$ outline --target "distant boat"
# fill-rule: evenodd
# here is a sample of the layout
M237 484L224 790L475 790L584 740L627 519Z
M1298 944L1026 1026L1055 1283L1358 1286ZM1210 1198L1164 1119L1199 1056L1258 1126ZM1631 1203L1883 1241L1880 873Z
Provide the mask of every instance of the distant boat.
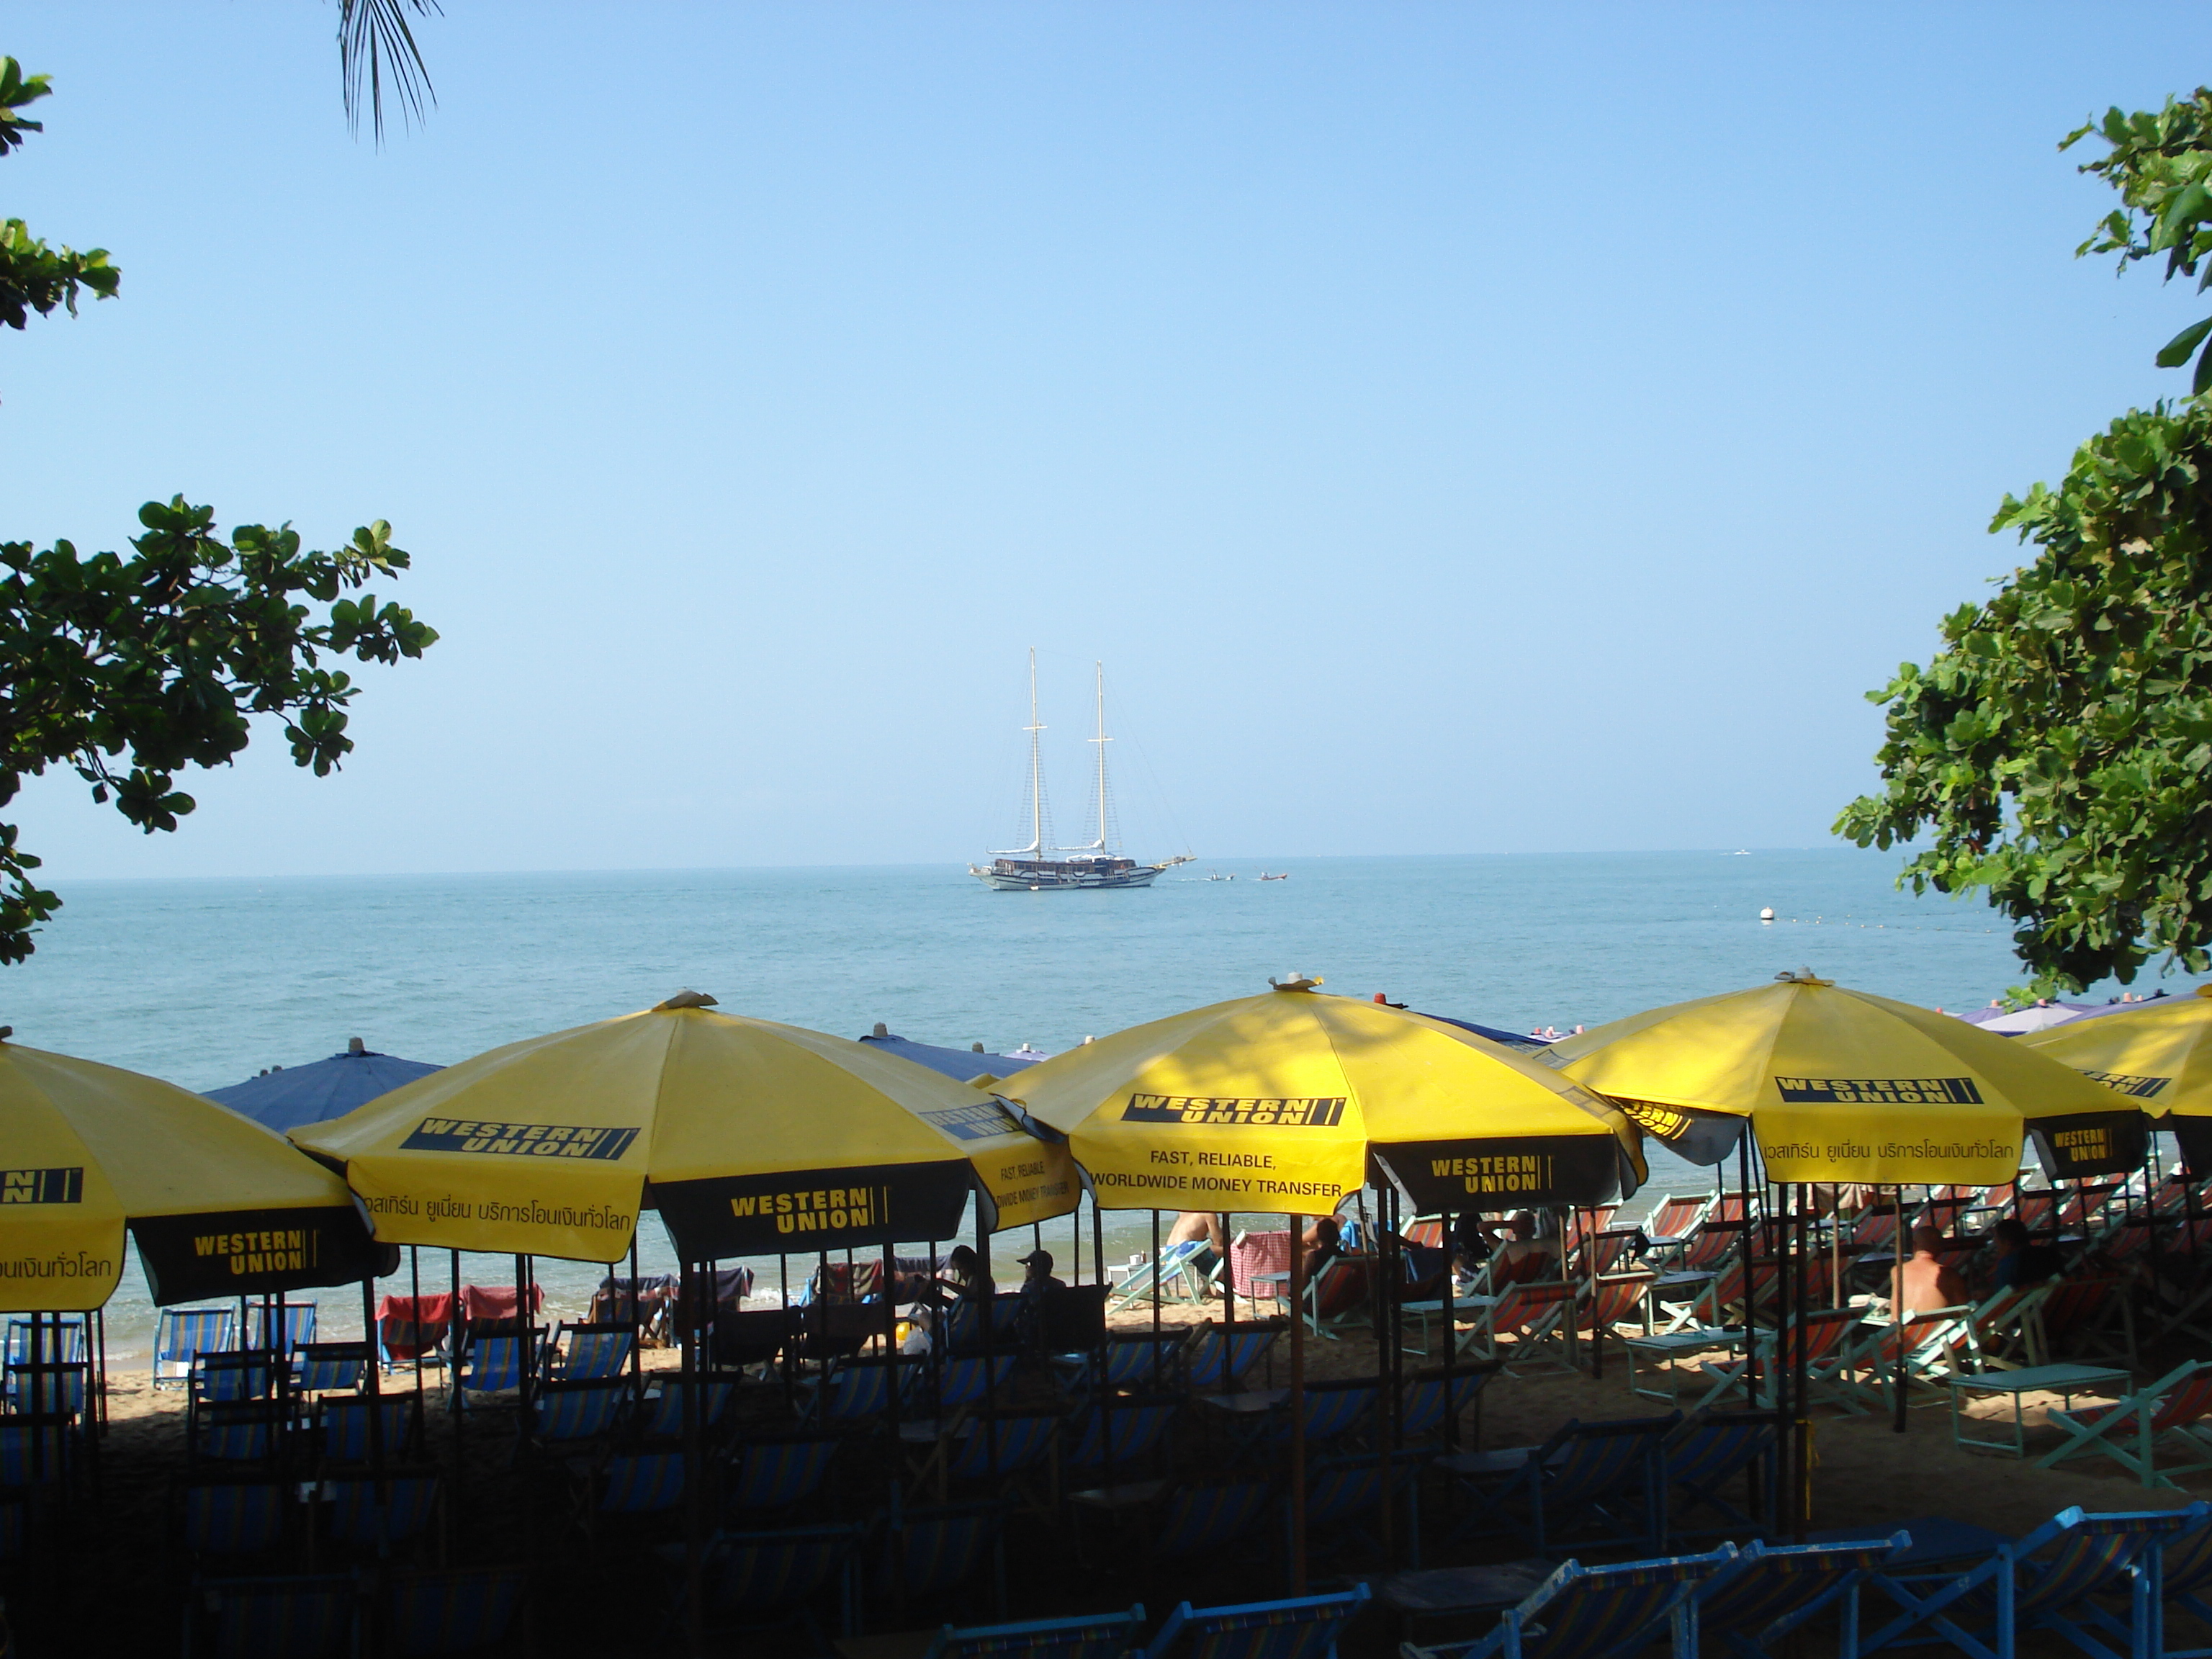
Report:
M1205 879L1214 882L1232 881L1237 878L1233 873L1225 874L1215 873L1207 876Z
M1257 878L1263 882L1285 880L1289 878L1289 872L1271 874L1263 871Z
M1749 855L1748 849L1737 849L1732 856L1746 856Z
M1097 725L1097 836L1092 842L1076 848L1054 847L1048 830L1040 740L1043 726L1038 716L1035 648L1030 652L1030 721L1029 798L1033 837L1026 847L992 854L989 866L969 865L969 872L994 890L1030 891L1137 888L1149 887L1164 871L1192 860L1190 854L1175 856L1158 863L1141 865L1116 850L1108 773L1102 665L1096 665Z

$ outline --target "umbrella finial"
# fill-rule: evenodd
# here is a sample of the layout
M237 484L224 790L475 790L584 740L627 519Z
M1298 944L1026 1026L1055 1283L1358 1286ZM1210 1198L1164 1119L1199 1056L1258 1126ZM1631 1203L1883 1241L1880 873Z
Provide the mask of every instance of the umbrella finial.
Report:
M366 1052L364 1040L359 1036L349 1037L347 1051L349 1055L363 1055Z
M1281 980L1271 976L1268 982L1275 990L1284 992L1306 991L1322 984L1325 981L1318 977L1309 978L1294 970Z
M884 1039L889 1036L886 1023L878 1020L873 1025L872 1034L874 1038Z
M667 1012L716 1006L717 999L708 994L685 989L656 1005L652 1012Z

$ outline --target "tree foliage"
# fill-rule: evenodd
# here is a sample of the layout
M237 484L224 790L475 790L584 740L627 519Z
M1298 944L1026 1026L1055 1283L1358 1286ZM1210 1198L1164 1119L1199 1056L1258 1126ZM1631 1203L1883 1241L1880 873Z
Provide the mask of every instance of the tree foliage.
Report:
M338 35L343 102L349 123L356 131L364 100L370 112L373 133L380 144L384 129L384 95L387 80L396 95L404 118L421 121L425 97L435 102L434 91L408 19L409 11L425 16L440 11L436 0L340 0Z
M178 497L143 506L131 554L80 556L71 543L0 542L0 809L13 802L25 779L65 764L147 834L175 830L196 802L173 786L179 770L228 763L247 746L255 717L280 718L295 763L325 776L352 750L346 711L359 690L338 661L392 663L421 654L438 635L408 611L362 591L378 577L395 578L410 562L380 520L335 552L307 551L291 526L242 526L220 539L211 510ZM17 221L0 241L0 314L23 327L27 313L73 305L76 283L110 297L117 277L104 254L58 254L80 263L48 290L36 287L38 265L9 262L28 238ZM60 907L59 897L34 883L40 860L21 846L17 825L0 823L0 962L20 962L33 951L33 932ZM0 156L42 128L19 112L47 91L46 76L23 77L13 58L0 58Z
M20 331L27 327L30 313L50 314L59 306L75 316L80 291L88 289L100 299L115 297L121 273L109 263L107 250L96 248L81 253L66 247L54 248L32 234L22 220L0 221L0 322ZM24 77L15 59L0 57L0 157L11 153L22 143L25 133L43 131L43 124L23 117L21 110L50 93L49 77L43 75Z
M2201 293L2212 282L2212 89L2199 88L2186 102L2169 98L2160 111L2124 113L2113 106L2100 122L2088 122L2063 140L2061 149L2069 149L2094 133L2106 140L2108 153L2083 165L2081 171L2100 176L2120 192L2123 206L2113 210L2075 252L2115 254L2120 272L2138 261L2165 256L2165 280L2193 276ZM2197 356L2191 392L2199 395L2212 386L2212 317L2206 317L2177 334L2156 356L2160 367L2179 367Z

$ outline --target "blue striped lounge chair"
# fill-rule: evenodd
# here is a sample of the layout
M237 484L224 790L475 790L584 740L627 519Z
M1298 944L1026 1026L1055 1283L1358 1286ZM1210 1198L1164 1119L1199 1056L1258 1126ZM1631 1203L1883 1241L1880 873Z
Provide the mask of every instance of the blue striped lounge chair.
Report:
M524 1376L526 1352L532 1340L515 1334L491 1334L471 1337L465 1352L458 1376L459 1389L465 1392L492 1393L519 1389Z
M856 1626L856 1602L851 1568L865 1530L854 1525L831 1524L764 1531L717 1533L708 1540L704 1575L707 1626L714 1632L754 1630L799 1625L819 1650L826 1645L814 1611L817 1602L834 1601L841 1630L849 1635Z
M1408 1379L1404 1389L1401 1433L1407 1442L1424 1440L1441 1433L1446 1418L1446 1378L1440 1371ZM1449 1379L1454 1416L1462 1416L1473 1407L1496 1372L1493 1369L1455 1371Z
M1164 1398L1116 1399L1109 1405L1094 1404L1082 1409L1070 1419L1062 1437L1061 1462L1064 1468L1088 1471L1105 1467L1109 1424L1115 1474L1135 1468L1153 1455L1182 1407L1180 1395Z
M684 1432L685 1385L678 1377L667 1376L659 1384L658 1395L645 1401L641 1431L647 1438L670 1440L680 1438ZM700 1429L703 1434L717 1425L734 1396L735 1384L731 1381L710 1378L695 1382L690 1386L699 1390Z
M1233 1339L1225 1338L1220 1326L1208 1323L1184 1347L1186 1386L1194 1389L1218 1389L1223 1384L1224 1370L1231 1384L1256 1365L1273 1344L1279 1328L1271 1325L1253 1326L1240 1323L1235 1327Z
M346 1393L360 1388L368 1359L368 1346L361 1342L306 1343L296 1351L294 1391L305 1397L326 1393Z
M1677 1615L1676 1651L1695 1655L1705 1638L1717 1638L1736 1659L1760 1659L1816 1616L1832 1608L1838 1612L1837 1652L1848 1656L1858 1653L1858 1589L1863 1578L1911 1544L1910 1534L1901 1531L1877 1543L1773 1546L1756 1540L1696 1586Z
M183 1386L188 1382L195 1359L202 1354L228 1351L234 1346L236 1310L227 1308L163 1309L158 1322L153 1362L153 1387Z
M580 1382L618 1376L631 1361L632 1334L628 1323L565 1323L556 1328L554 1341L547 1346L548 1374L561 1380Z
M941 1413L1003 1396L1018 1357L1012 1352L943 1359L937 1375L933 1395L935 1410ZM927 1404L931 1394L928 1368L918 1365L908 1379L909 1392L917 1397L917 1404Z
M1668 1535L1670 1540L1705 1534L1735 1536L1771 1529L1777 1524L1779 1431L1771 1413L1703 1413L1684 1422L1664 1447ZM1747 1508L1739 1508L1723 1495L1729 1484L1741 1475L1746 1481ZM1682 1521L1710 1510L1719 1524L1703 1528L1685 1526Z
M269 1316L273 1312L257 1301L247 1304L244 1346L249 1349L269 1349L288 1355L315 1340L319 1309L315 1303L287 1303L284 1306L280 1341L265 1340L272 1322Z
M888 1413L891 1370L885 1365L836 1361L832 1363L817 1383L805 1406L805 1419L827 1423L849 1423L873 1419Z
M1895 1614L1862 1638L1862 1650L1944 1641L1972 1659L2012 1659L2019 1635L2032 1631L2049 1631L2079 1647L2096 1632L2119 1633L2128 1655L2150 1654L2160 1620L2157 1565L2163 1545L2204 1526L2212 1507L2200 1503L2182 1510L2092 1515L2072 1506L2019 1540L2003 1540L1980 1562L1931 1573L1876 1569L1867 1578L1896 1608Z
M827 1437L747 1440L738 1449L725 1496L725 1509L734 1513L757 1515L786 1512L812 1498L823 1487L842 1441Z
M630 1392L629 1381L619 1378L610 1381L546 1382L532 1393L530 1437L541 1444L562 1444L601 1437L611 1432Z
M325 1481L321 1488L330 1499L327 1534L332 1543L348 1547L373 1548L385 1555L395 1545L410 1541L426 1531L433 1520L441 1489L440 1477L431 1474L391 1475L380 1480L367 1476Z
M1541 1447L1439 1456L1435 1465L1458 1480L1476 1499L1474 1512L1455 1535L1486 1531L1527 1532L1537 1553L1561 1533L1592 1530L1607 1541L1638 1542L1658 1548L1665 1531L1664 1443L1682 1418L1676 1412L1663 1417L1567 1423Z
M944 1452L943 1471L946 1482L1000 1483L1033 1467L1047 1457L1061 1419L1056 1412L980 1413L967 1419Z
M314 1417L320 1430L320 1454L326 1463L348 1464L368 1462L374 1457L399 1458L412 1455L420 1441L422 1425L415 1396L410 1392L375 1396L374 1419L370 1396L327 1397L316 1403ZM373 1419L383 1440L380 1448L372 1441L371 1428Z
M1195 1610L1188 1601L1178 1605L1143 1652L1146 1659L1335 1659L1337 1637L1370 1599L1369 1588L1362 1583L1346 1592Z
M188 1448L192 1456L233 1462L266 1460L278 1450L286 1419L276 1403L264 1401L238 1401L198 1405L188 1419Z
M1152 1299L1155 1283L1159 1286L1161 1299L1194 1303L1201 1300L1205 1282L1197 1260L1212 1247L1206 1239L1186 1240L1163 1247L1157 1261L1140 1264L1115 1288L1109 1311L1113 1312Z
M73 1428L61 1423L0 1419L0 1487L25 1488L66 1483L72 1477L78 1437Z
M5 1389L9 1409L17 1413L64 1417L73 1419L82 1415L88 1385L89 1365L82 1360L74 1362L52 1362L11 1364L5 1367Z
M1257 1520L1268 1503L1271 1488L1265 1480L1249 1480L1186 1486L1176 1490L1168 1500L1150 1537L1150 1551L1155 1557L1173 1558L1211 1548L1238 1537Z
M866 1561L866 1582L870 1595L899 1604L944 1595L967 1584L991 1558L995 1564L994 1607L1004 1614L1003 1553L1000 1547L1007 1513L1005 1504L993 1501L909 1509L895 1503L873 1528Z
M1385 1461L1370 1453L1317 1461L1308 1468L1305 1492L1305 1521L1310 1538L1320 1538L1334 1533L1356 1538L1380 1551L1380 1540L1372 1521L1383 1505ZM1391 1501L1403 1504L1401 1523L1394 1528L1394 1541L1405 1545L1408 1566L1420 1567L1419 1475L1429 1455L1418 1448L1395 1452L1388 1461L1389 1477L1387 1490ZM1286 1494L1281 1499L1286 1535L1292 1520ZM1285 1561L1291 1559L1286 1540Z
M385 1631L390 1650L404 1659L475 1651L505 1640L512 1628L527 1585L527 1569L520 1565L495 1565L447 1570L395 1572L389 1576L384 1595Z
M2212 1659L2212 1645L2178 1646L2177 1638L2185 1631L2200 1638L2212 1636L2212 1602L2206 1596L2212 1589L2212 1516L2207 1523L2166 1539L2158 1554L2160 1626L2153 1650L2162 1659Z
M960 1629L946 1625L932 1642L922 1659L1119 1659L1139 1646L1146 1615L1141 1602L1121 1613L1094 1614Z
M181 1534L185 1548L196 1557L258 1555L276 1548L285 1539L291 1512L287 1486L276 1481L216 1481L189 1483L182 1491Z
M265 1399L274 1393L278 1362L276 1357L264 1351L204 1353L194 1361L191 1374L191 1395L195 1402L223 1402Z
M1372 1425L1381 1383L1372 1378L1334 1380L1306 1383L1304 1393L1304 1441L1309 1447L1320 1445ZM1272 1424L1271 1438L1279 1445L1286 1444L1291 1436L1286 1411L1277 1414Z
M40 1321L39 1359L67 1363L84 1362L88 1357L85 1324L82 1316L57 1316ZM9 1322L5 1362L11 1366L33 1362L33 1321L19 1317Z
M358 1588L351 1574L195 1580L190 1592L183 1650L185 1659L349 1659L359 1651Z
M684 1457L682 1452L666 1450L617 1454L608 1458L602 1471L596 1510L600 1515L643 1515L662 1513L674 1509L682 1502L684 1485Z
M1519 1604L1505 1610L1497 1628L1480 1641L1425 1649L1408 1644L1401 1650L1407 1659L1621 1659L1668 1635L1679 1612L1700 1582L1723 1566L1736 1553L1733 1546L1723 1543L1710 1553L1656 1559L1593 1569L1570 1559Z

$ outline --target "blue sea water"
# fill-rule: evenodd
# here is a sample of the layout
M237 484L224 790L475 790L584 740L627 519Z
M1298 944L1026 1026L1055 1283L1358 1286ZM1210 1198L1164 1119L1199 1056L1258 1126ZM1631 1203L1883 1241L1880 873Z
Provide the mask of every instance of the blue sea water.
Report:
M1264 865L1291 878L1260 884L1260 862L1188 865L1140 891L994 894L956 868L929 866L70 884L33 958L0 977L0 1015L23 1044L86 1056L204 1090L335 1053L356 1035L380 1051L447 1063L522 1037L634 1011L686 987L713 993L725 1009L856 1036L878 1021L917 1041L1005 1051L1028 1042L1046 1052L1194 1006L1261 991L1270 974L1320 975L1331 989L1516 1030L1599 1023L1642 1008L1756 983L1792 968L1929 1006L1977 1007L2021 977L2002 922L1981 904L1895 892L1895 855L1823 850L1316 860ZM134 1270L108 1310L112 1352L143 1352L153 1316ZM579 1310L600 1269L545 1261L539 1271L556 1310ZM1146 1248L1146 1218L1109 1214L1109 1260ZM1648 1190L1704 1188L1711 1176L1660 1156ZM325 1328L359 1331L358 1298L323 1291ZM656 1221L640 1229L648 1272L673 1267ZM473 1281L512 1283L510 1259L466 1261ZM1078 1223L1047 1227L1055 1252L1071 1247ZM447 1263L424 1258L425 1289L443 1287Z

